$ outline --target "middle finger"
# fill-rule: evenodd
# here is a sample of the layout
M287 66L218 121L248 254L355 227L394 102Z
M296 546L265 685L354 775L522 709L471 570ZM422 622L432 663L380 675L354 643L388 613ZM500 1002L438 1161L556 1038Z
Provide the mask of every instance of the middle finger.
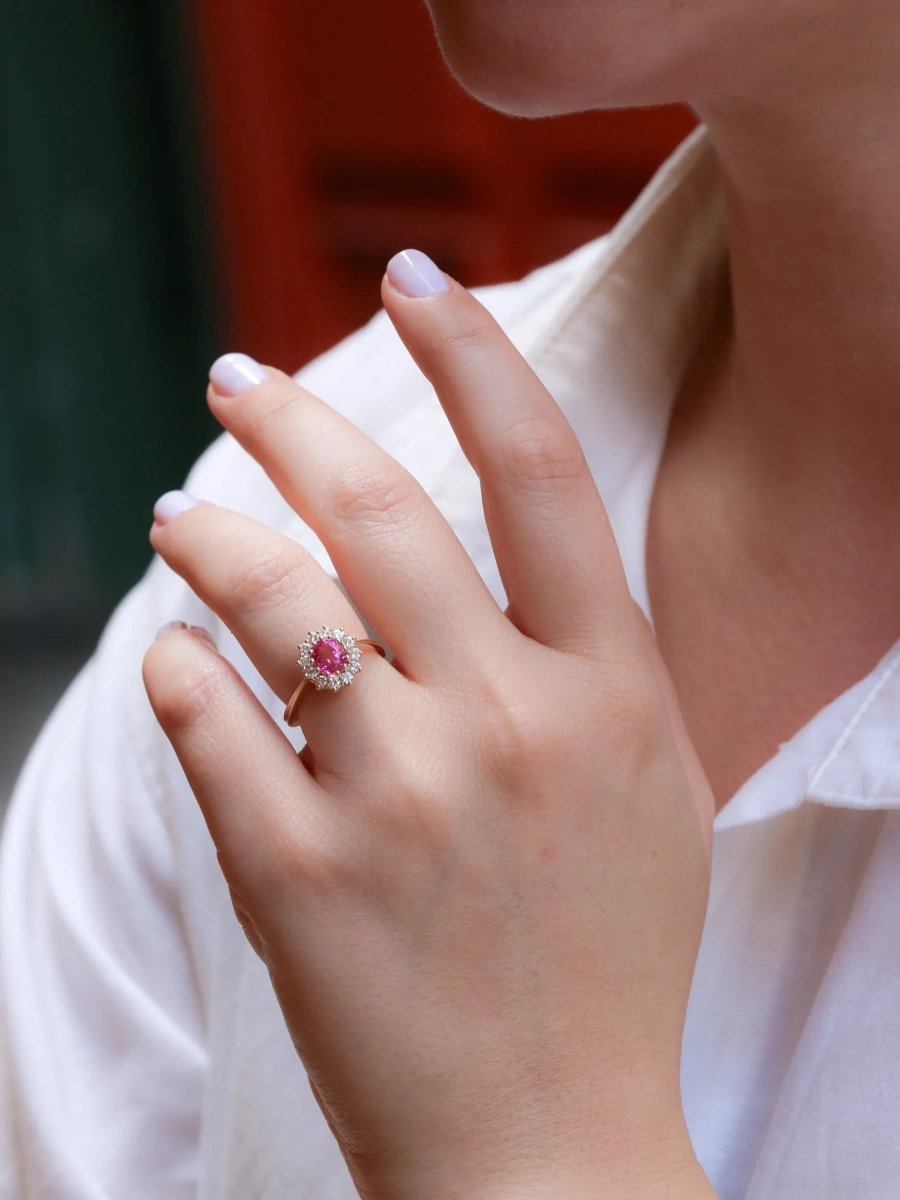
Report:
M213 414L258 461L290 505L321 539L355 607L388 643L404 674L421 681L465 679L482 656L509 628L500 609L453 530L412 474L347 419L291 379L268 366L265 381L228 394L219 389L234 378L213 366L207 399Z

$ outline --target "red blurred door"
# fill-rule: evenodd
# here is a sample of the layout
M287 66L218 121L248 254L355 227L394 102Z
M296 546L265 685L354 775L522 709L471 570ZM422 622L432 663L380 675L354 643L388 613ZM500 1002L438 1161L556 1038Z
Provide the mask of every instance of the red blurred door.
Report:
M283 0L250 6L238 0L200 0L195 7L200 76L231 345L291 371L367 318L379 306L378 286L387 258L398 249L418 245L467 285L515 277L601 233L614 222L660 162L693 126L694 116L684 107L585 114L549 121L521 121L489 111L461 91L441 60L424 7L409 0L347 0L339 5Z

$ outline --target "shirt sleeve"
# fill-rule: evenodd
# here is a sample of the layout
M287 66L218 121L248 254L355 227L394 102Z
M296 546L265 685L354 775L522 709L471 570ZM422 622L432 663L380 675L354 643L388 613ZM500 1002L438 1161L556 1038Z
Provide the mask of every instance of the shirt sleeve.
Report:
M32 746L11 797L0 844L0 1197L57 1200L177 1200L198 1195L209 1049L209 989L219 921L234 918L210 839L173 752L154 719L141 679L141 658L162 624L176 618L203 625L273 713L279 706L226 629L162 560L154 556L146 573L111 615L94 653L61 697ZM223 434L196 461L184 486L194 494L254 516L302 541L327 567L328 559L313 532L299 523L260 468L229 435ZM385 389L411 368L382 312L297 375L353 417L362 402L359 380L378 362ZM386 406L366 405L375 436Z
M15 787L5 823L0 873L0 1196L81 1200L104 1197L187 1197L195 1194L200 1091L206 1062L200 1002L179 917L179 887L160 774L154 772L154 733L146 721L139 662L158 626L155 602L162 564L157 562L114 613L93 656L62 696L32 747Z
M204 1100L213 1035L209 1026L217 922L235 920L210 839L171 748L156 723L141 681L142 656L161 625L176 618L207 626L252 689L276 716L279 706L228 632L160 558L156 559L111 616L95 652L56 705L29 754L12 795L0 845L0 1196L28 1200L177 1200L198 1195L204 1140ZM302 370L297 379L354 421L430 485L449 456L460 454L442 413L382 310L371 321ZM263 472L226 433L198 458L184 486L197 496L254 516L305 545L327 570L332 568L319 539L291 512ZM485 290L511 318L528 300L513 284Z

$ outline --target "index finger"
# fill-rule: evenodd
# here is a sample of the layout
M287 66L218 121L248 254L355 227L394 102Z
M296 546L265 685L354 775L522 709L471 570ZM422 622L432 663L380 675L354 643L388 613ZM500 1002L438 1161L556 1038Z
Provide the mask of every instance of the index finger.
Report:
M406 251L392 258L382 285L383 304L408 350L434 387L463 450L481 480L485 516L499 570L509 601L508 616L525 635L562 649L596 641L598 633L632 611L629 590L607 514L576 435L561 409L486 308L418 251Z

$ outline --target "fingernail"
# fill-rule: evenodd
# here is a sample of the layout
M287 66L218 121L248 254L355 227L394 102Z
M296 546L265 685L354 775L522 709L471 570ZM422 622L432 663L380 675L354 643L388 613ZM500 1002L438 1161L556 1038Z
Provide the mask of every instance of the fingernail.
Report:
M249 356L241 353L228 353L218 358L212 365L209 372L209 378L216 390L225 395L235 395L266 380L267 376L265 369Z
M187 623L181 620L172 620L161 626L156 635L156 640L157 640L168 632L179 629L188 629Z
M217 648L215 641L210 632L201 626L191 625L182 620L172 620L161 626L156 635L155 641L170 631L181 630L187 630L209 643L213 648Z
M426 254L416 249L409 249L394 255L387 265L387 274L394 287L407 297L418 298L439 294L449 290L450 283L447 277Z
M182 490L173 490L161 495L154 505L153 514L155 521L159 524L164 524L182 512L203 503Z

